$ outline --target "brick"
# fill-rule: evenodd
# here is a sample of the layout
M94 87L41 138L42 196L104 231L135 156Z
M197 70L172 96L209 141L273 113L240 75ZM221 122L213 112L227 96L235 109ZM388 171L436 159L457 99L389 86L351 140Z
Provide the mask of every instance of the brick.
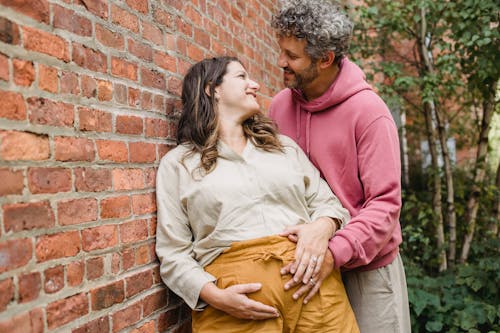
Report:
M104 261L102 257L96 257L98 258L94 258L87 260L86 267L87 265L87 279L90 280L94 280L100 277L104 274Z
M53 24L55 28L59 28L73 33L82 36L92 36L92 26L91 21L77 14L73 11L57 5L52 6L53 16Z
M173 326L177 324L178 324L179 313L179 309L178 307L169 310L160 314L158 318L158 331L160 332L164 332L166 331Z
M109 318L110 317L106 316L94 320L89 322L82 326L73 330L72 333L100 333L109 332L110 327Z
M68 232L64 232L50 235L44 235L37 238L36 245L36 257L38 262L42 262L55 259L74 256L80 252L81 248L81 242L79 233L76 231L72 231Z
M155 321L150 321L131 331L131 333L155 333Z
M44 168L42 167L38 168L28 168L28 186L32 194L45 193L52 193L67 192L71 191L72 184L71 170L63 168Z
M56 68L49 67L41 64L39 64L38 69L38 87L43 90L54 93L57 93L58 89L58 72Z
M14 170L6 168L0 168L0 178L2 181L0 184L0 196L15 194L19 194L18 195L22 194L24 185L22 180L24 179L22 170Z
M141 117L131 116L117 116L116 119L116 132L122 134L136 134L134 135L142 134L143 130L143 121Z
M112 114L102 111L83 107L78 108L79 116L79 126L80 130L85 131L107 132L111 132L112 128Z
M68 94L79 95L80 91L78 76L76 73L63 71L61 74L60 81L60 90L61 94Z
M26 119L26 107L22 95L18 93L0 90L0 100L2 100L2 105L0 108L0 117L9 119L14 120L22 120Z
M0 80L9 81L10 77L9 60L6 56L0 53Z
M159 46L163 46L163 32L157 27L145 21L141 21L142 27L142 37L147 40Z
M178 17L177 17L175 21L175 25L177 29L179 32L187 37L193 37L193 28L191 25L191 23L187 22L184 18Z
M112 57L111 62L111 73L116 76L134 81L137 81L137 64L132 63L121 59L116 57Z
M160 144L162 145L158 145L158 159L160 159L169 151L174 147L164 144Z
M154 95L153 100L153 109L154 111L163 112L165 111L165 97L162 95Z
M135 252L135 265L144 265L150 263L152 257L151 254L151 250L149 245L144 245L138 247Z
M0 20L0 41L8 44L17 45L19 44L20 40L19 28L17 24L7 19L8 18L1 17ZM0 4L4 4L7 0L0 0Z
M0 273L14 269L26 265L30 260L32 256L32 243L31 239L26 238L22 239L18 239L8 240L0 243L0 258L3 258L0 262Z
M45 293L49 294L54 293L60 290L64 287L64 267L60 265L55 267L50 268L44 271L44 289Z
M98 211L97 200L94 198L84 198L82 199L77 199L58 202L57 206L58 214L58 221L60 225L70 225L83 223L85 222L96 221L98 217Z
M117 197L107 198L101 201L101 218L122 218L130 216L131 212L130 201L130 197L126 196L121 196Z
M98 80L97 83L97 98L101 101L111 101L113 96L113 86L111 82L102 80Z
M137 215L146 214L156 212L156 195L153 193L148 193L144 194L139 194L132 196L132 205L134 214Z
M126 0L127 5L131 8L135 9L135 10L144 14L147 14L148 12L148 0Z
M159 89L164 91L166 88L166 82L164 74L161 73L155 70L151 70L145 67L141 68L141 72L142 84L148 87Z
M139 220L123 223L120 226L120 239L122 243L133 243L138 242L144 240L148 238L148 225L147 220Z
M81 85L82 95L85 97L89 98L93 98L97 97L97 83L95 79L91 77L85 75L81 75Z
M152 95L151 93L146 91L142 91L141 96L141 108L144 110L151 110L152 108Z
M106 0L75 0L75 3L82 5L90 12L104 19L108 18L108 1Z
M31 97L27 99L28 107L30 114L30 122L34 124L69 127L73 126L74 120L74 109L73 105L49 100L41 97Z
M61 161L93 161L95 158L95 151L93 141L85 138L63 137L57 137L54 139L55 147L55 156L56 160Z
M38 272L29 273L23 274L18 277L19 295L19 303L26 303L34 300L38 298L40 293L41 287L41 274Z
M120 280L110 284L94 289L90 291L92 308L93 311L104 309L109 307L115 304L123 302L124 298L124 280Z
M158 66L168 71L175 72L177 71L176 60L175 58L163 52L155 51L154 56L154 63Z
M168 124L165 120L159 119L150 118L146 118L146 137L162 138L166 138L168 135Z
M108 169L81 168L80 168L76 168L74 172L75 172L75 187L76 191L81 192L98 192L110 190L112 186L112 181L111 171Z
M125 142L108 140L96 140L96 143L98 151L99 159L103 160L107 160L117 162L124 162L128 161L128 151L127 146Z
M47 317L47 324L49 329L53 329L63 325L85 315L89 312L88 308L89 304L88 299L86 295L82 293L65 298L65 299L55 301L47 305L46 309Z
M120 264L121 258L119 254L117 253L113 253L111 257L111 271L113 274L117 274L120 270Z
M87 252L100 249L108 248L117 245L118 241L117 227L114 225L105 225L102 226L86 229L82 231L83 250Z
M144 175L141 169L113 169L112 173L113 181L114 186L113 187L115 191L127 190L140 189L144 189Z
M41 201L43 202L25 203L20 203L8 204L3 206L3 214L5 229L8 232L17 232L25 230L30 230L34 229L47 228L54 226L55 222L52 210L48 201Z
M112 5L111 10L111 16L112 22L121 26L135 33L139 33L139 24L137 16L115 5Z
M119 50L123 50L125 45L124 38L119 32L114 32L108 29L100 24L96 23L95 27L96 31L96 37L99 42L105 46L111 47Z
M39 135L26 132L6 131L8 132L0 132L1 145L0 147L1 159L13 161L17 160L43 160L48 159L50 154L48 137L45 135Z
M168 79L167 88L168 92L169 92L174 95L179 96L181 96L182 90L182 80L178 79L180 78L174 77L173 76Z
M114 98L116 103L122 104L126 104L128 103L127 98L127 90L128 92L127 86L123 85L124 84L115 83L114 86Z
M129 142L130 156L130 161L138 163L150 163L156 161L156 148L155 144L150 143L138 142Z
M197 45L193 44L189 44L187 47L187 56L191 59L195 61L201 61L204 57L205 59L205 53L203 49L202 49Z
M80 262L71 262L71 263L67 265L66 274L67 272L67 282L69 286L76 286L80 285L83 281L84 273L84 265L83 261L78 261Z
M37 52L46 54L57 58L66 62L69 62L69 50L68 43L62 38L43 31L32 28L27 27L23 27L23 32L24 46L27 50L31 50Z
M1 281L0 282L0 312L4 311L7 307L9 303L13 300L14 296L14 285L12 277Z
M128 102L129 106L134 107L138 107L140 104L140 95L141 91L138 89L130 88L129 86L128 93Z
M137 303L129 306L122 310L118 311L112 315L113 325L113 331L114 333L119 331L126 327L133 325L141 319L141 305Z
M157 221L156 217L154 217L150 219L149 224L149 232L150 236L154 236L156 235Z
M125 271L131 268L135 265L135 258L136 254L135 253L135 249L131 248L130 249L126 249L122 251L121 255L122 261L122 269Z
M194 31L194 40L196 40L196 42L206 49L210 49L210 36L205 32L198 28L197 27Z
M41 309L34 309L34 310L17 315L13 316L2 322L0 322L0 332L17 333L44 333L44 328L43 313Z
M153 283L151 271L149 270L136 274L130 277L126 278L126 297L129 298L141 292L150 288Z
M128 49L130 53L141 59L151 62L153 58L153 51L152 47L148 45L134 40L130 38L128 40Z
M171 14L157 7L156 7L153 13L154 18L155 22L159 23L162 26L169 28L173 28L174 24L174 20Z
M168 294L165 290L161 290L145 297L143 301L143 316L146 317L150 315L150 314L167 306L168 304Z
M11 8L38 21L43 22L48 24L50 16L49 15L49 3L45 0L34 0L27 2L23 0L0 0L0 4Z
M107 70L107 59L106 55L99 51L95 50L83 45L77 43L73 43L72 47L73 49L72 56L72 60L79 66L93 71L105 73Z
M16 59L14 59L13 62L14 76L14 80L15 84L28 87L32 84L35 79L35 74L33 62Z

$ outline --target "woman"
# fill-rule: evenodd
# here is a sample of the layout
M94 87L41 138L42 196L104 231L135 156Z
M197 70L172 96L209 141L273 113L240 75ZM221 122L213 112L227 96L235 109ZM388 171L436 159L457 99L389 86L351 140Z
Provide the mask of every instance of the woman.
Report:
M194 65L184 78L182 93L183 111L178 127L178 146L165 155L160 164L157 177L158 221L156 251L161 263L160 273L167 286L182 298L193 310L193 332L359 332L338 271L324 280L319 293L306 304L292 299L293 290L284 290L280 268L297 260L297 269L304 273L304 282L314 284L314 276L319 270L329 240L336 228L336 222L344 223L350 217L301 150L291 139L278 135L271 121L260 113L256 95L260 85L251 80L238 58L221 57L204 60ZM309 222L316 238L313 247L298 245L278 235L285 227Z

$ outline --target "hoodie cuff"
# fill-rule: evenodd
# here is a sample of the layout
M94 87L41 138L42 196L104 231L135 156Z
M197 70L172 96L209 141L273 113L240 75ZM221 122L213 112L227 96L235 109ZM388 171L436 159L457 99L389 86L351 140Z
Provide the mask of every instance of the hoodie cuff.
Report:
M351 260L354 255L354 252L349 242L344 238L342 236L336 235L329 242L328 246L333 255L334 261L334 268L339 269Z

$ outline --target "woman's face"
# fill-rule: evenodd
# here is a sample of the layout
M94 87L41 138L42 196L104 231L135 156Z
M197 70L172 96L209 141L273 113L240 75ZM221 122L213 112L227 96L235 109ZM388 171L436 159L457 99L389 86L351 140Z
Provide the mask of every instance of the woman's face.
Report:
M252 116L259 111L260 107L257 100L257 92L260 87L259 84L249 78L248 74L242 65L236 61L228 63L227 69L222 82L219 86L215 88L215 98L217 102L217 112L219 113L219 117L229 117L242 122Z

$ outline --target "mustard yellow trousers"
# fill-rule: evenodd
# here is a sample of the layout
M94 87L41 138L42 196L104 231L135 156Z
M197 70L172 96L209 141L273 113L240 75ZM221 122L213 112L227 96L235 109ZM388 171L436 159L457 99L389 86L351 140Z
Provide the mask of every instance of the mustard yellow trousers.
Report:
M347 333L358 333L359 330L342 281L339 270L335 270L329 277L324 280L318 292L307 304L303 305L302 298L295 300L291 297L297 288L284 291L284 284L292 277L288 275L282 276L280 270L282 266L293 261L295 250L295 244L284 237L276 236L270 236L247 241L236 242L204 269L218 279L216 283L219 288L225 288L237 284L260 282L263 287L257 292L248 294L249 298L277 308L280 314L278 318L263 320L245 320L236 318L209 306L202 311L192 311L192 328L194 333L258 333L276 333L280 332L289 333L326 333L330 332Z

